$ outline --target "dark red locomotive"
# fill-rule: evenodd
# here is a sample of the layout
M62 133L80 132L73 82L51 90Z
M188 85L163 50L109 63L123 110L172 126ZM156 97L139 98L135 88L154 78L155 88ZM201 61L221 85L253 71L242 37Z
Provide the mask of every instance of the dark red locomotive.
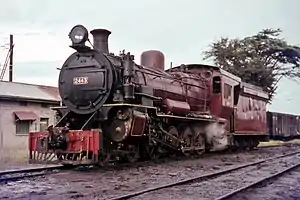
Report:
M266 101L268 96L259 88L243 83L241 79L217 67L198 64L182 65L166 70L164 68L164 55L158 51L147 51L141 54L141 65L134 63L134 56L124 52L117 56L108 52L108 39L110 31L102 29L96 29L91 31L94 40L92 49L84 44L88 39L88 32L85 27L78 25L73 28L69 35L72 41L72 48L76 50L65 62L61 69L59 79L59 90L64 107L55 108L60 119L56 125L49 127L48 133L34 132L30 133L29 145L30 157L31 162L49 161L55 159L64 164L103 164L111 160L126 160L132 162L142 157L156 158L160 156L181 153L188 155L193 154L201 154L205 151L216 151L231 148L252 148L258 145L259 141L267 140L266 119Z

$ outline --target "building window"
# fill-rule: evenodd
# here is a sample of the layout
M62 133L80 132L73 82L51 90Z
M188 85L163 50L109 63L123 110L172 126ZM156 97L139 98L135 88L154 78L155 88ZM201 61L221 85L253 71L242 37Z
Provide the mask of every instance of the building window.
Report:
M47 129L49 125L48 126L49 122L49 118L41 118L40 121L40 130L41 132L45 132Z
M17 120L16 123L16 134L20 135L27 134L29 133L30 125L30 121L28 120Z
M224 99L230 99L231 95L232 87L231 85L225 83L224 86Z

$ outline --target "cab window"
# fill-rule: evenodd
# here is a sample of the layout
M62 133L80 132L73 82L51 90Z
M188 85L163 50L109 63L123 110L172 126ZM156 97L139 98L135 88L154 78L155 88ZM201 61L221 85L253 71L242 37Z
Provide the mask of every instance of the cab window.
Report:
M220 76L217 76L213 77L213 93L221 93L221 80Z
M224 99L229 100L231 100L232 86L228 84L224 83L224 94L223 95Z

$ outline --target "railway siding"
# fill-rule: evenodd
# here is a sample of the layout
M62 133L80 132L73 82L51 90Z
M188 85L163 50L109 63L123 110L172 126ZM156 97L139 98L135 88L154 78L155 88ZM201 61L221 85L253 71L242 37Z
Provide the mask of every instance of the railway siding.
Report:
M238 170L213 178L203 181L196 182L191 184L177 186L152 192L145 194L139 196L131 199L145 199L143 200L152 199L204 199L217 199L219 200L224 198L218 198L224 195L231 193L237 189L248 185L252 183L277 173L284 169L288 168L292 166L300 163L300 152L298 154L277 159L269 161L253 166L248 167Z

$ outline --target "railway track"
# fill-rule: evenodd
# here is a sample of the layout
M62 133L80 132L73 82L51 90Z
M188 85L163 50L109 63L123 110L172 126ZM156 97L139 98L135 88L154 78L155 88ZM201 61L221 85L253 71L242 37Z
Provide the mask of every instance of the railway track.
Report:
M53 165L55 166L39 167L30 168L13 170L0 171L0 183L3 183L11 181L16 181L22 179L40 176L47 175L49 174L58 172L60 170L65 169L67 168L61 165Z
M269 180L277 177L287 172L300 166L300 151L294 152L254 162L237 166L227 169L183 180L172 183L151 188L111 198L111 200L138 199L137 197L143 196L142 199L148 199L147 197L151 195L150 199L160 198L163 195L165 200L166 198L165 194L173 194L172 199L177 199L187 191L188 195L197 194L199 196L192 196L188 199L206 199L225 200L245 190ZM282 165L280 170L265 176L260 176L259 172L274 171L271 166L277 166ZM179 196L174 197L174 193L178 193ZM218 194L214 193L218 190ZM190 187L190 190L186 189ZM259 177L254 178L255 176Z
M292 166L282 170L274 174L267 177L262 178L256 181L245 186L239 188L231 192L221 196L215 199L216 200L226 200L240 193L244 192L244 191L253 187L255 187L260 184L262 184L266 182L276 178L283 174L288 172L300 166L300 163L296 163L298 164L292 165Z
M4 182L15 181L23 179L28 178L47 175L52 173L56 173L63 169L70 169L70 167L68 168L64 166L60 165L51 165L53 166L28 168L24 169L10 170L0 171L0 184ZM125 168L133 168L141 166L151 165L152 164L163 163L174 160L173 158L163 158L159 160L154 162L148 161L141 161L134 163L124 163L116 165L111 165L99 168L101 169L99 170L121 170ZM82 171L87 171L85 170L91 171L95 170L96 171L100 169L98 168L85 168L87 167L80 168L80 167L75 169ZM181 157L176 158L178 159L179 158L183 160L190 159L192 159L183 156ZM211 153L203 156L211 156L217 154L213 152ZM228 154L233 154L236 152L225 152Z

